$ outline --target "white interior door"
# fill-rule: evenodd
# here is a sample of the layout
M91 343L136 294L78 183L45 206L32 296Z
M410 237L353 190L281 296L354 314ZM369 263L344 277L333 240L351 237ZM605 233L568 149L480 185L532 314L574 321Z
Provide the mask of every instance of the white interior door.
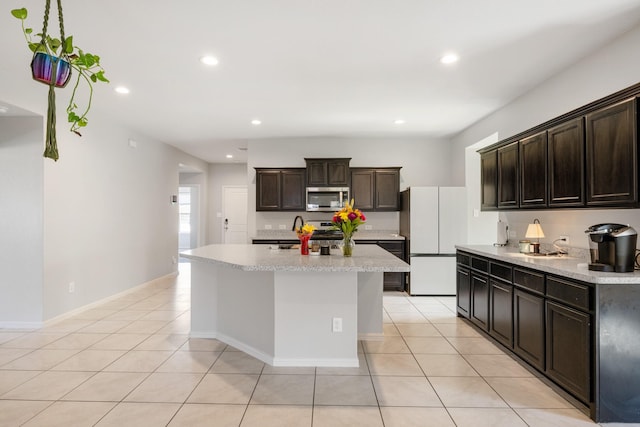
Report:
M248 239L247 232L247 219L248 209L247 186L223 186L222 228L223 240L224 244L243 243L247 243Z

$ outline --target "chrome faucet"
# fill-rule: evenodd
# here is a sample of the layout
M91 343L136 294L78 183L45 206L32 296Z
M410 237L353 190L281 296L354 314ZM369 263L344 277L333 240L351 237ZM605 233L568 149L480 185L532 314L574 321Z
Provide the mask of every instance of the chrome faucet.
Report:
M304 226L304 222L303 218L299 215L295 217L292 228L291 230L294 231L296 230L296 225L299 218L300 220L300 227Z

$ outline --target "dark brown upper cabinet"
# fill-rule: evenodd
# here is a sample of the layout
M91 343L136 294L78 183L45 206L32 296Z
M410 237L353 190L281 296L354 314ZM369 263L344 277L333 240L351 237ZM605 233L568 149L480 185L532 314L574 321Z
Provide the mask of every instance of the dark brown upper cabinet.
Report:
M640 148L638 138L638 99L640 95L640 83L581 107L480 150L481 158L481 210L567 208L640 208Z
M519 151L519 146L518 141L497 149L497 156L498 184L498 209L513 209L519 207Z
M577 207L584 206L585 200L585 160L584 119L581 117L548 129L548 166L549 188L549 207Z
M349 166L350 158L306 158L307 184L308 187L348 187L350 184L350 179Z
M481 210L493 210L497 209L497 181L498 177L497 170L497 150L493 150L481 154Z
M519 148L520 190L520 208L535 208L546 207L547 203L547 195L548 189L547 182L547 132L544 131L523 139L519 143Z
M586 181L587 197L586 201L588 206L614 206L635 205L638 200L637 127L636 108L636 97L601 109L586 115Z
M264 168L256 168L256 211L305 211L305 180L306 176L304 168L290 168L286 169Z
M354 199L355 205L358 209L372 211L400 211L400 195L399 191L400 181L400 168L395 168L351 168L351 198Z

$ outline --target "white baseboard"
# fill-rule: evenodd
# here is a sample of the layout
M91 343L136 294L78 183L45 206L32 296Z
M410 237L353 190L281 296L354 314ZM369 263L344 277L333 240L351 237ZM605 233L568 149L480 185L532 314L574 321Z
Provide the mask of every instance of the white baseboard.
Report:
M68 319L78 314L119 298L135 292L146 287L150 287L169 278L178 276L178 272L174 272L154 279L123 291L77 308L64 313L42 322L27 322L5 321L0 321L0 329L18 329L22 330L31 329L38 329L56 324L57 323Z
M0 321L0 329L4 329L27 330L34 330L42 328L44 326L44 322L30 322L8 321Z
M274 358L273 362L273 366L280 367L355 367L355 368L359 367L359 361L357 357L354 359L350 358L334 359L336 358L326 359L320 359L306 358L302 359L296 358Z
M383 341L384 339L384 333L359 333L358 336L358 340L365 341Z

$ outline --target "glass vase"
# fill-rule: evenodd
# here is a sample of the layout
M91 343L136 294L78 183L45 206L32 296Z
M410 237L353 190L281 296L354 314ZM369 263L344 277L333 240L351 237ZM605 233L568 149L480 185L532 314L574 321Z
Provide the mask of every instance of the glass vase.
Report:
M300 235L299 237L300 243L300 247L301 255L309 255L309 242L311 235L307 234L308 235Z
M342 252L344 257L351 257L353 252L353 248L355 244L353 240L352 236L349 236L345 235L342 242Z

